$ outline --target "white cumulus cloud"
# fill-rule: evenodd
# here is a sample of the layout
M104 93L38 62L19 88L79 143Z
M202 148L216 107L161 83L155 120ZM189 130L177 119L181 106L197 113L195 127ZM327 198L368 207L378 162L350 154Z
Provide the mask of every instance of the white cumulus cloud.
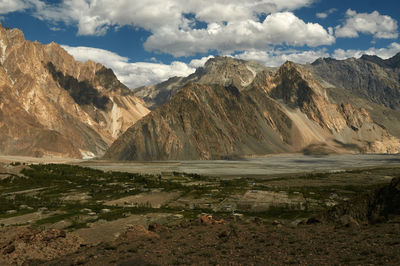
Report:
M263 22L259 22L252 20L247 20L235 22L230 22L226 24L214 23L210 23L206 29L171 29L167 27L161 28L157 30L148 38L144 44L145 48L150 51L158 51L171 54L175 56L187 56L199 53L206 53L210 50L217 50L223 54L227 54L239 51L254 49L265 50L270 45L278 45L283 44L293 46L309 46L313 47L332 44L336 40L333 36L319 24L313 23L306 23L290 12L281 12L268 15Z
M325 19L326 18L331 14L337 11L337 9L336 8L332 8L324 12L316 13L316 16L321 19Z
M0 0L0 14L4 14L21 11L32 8L38 9L42 8L47 5L46 4L40 0Z
M39 7L36 14L39 18L52 21L74 22L78 24L79 32L86 35L97 34L110 25L131 25L143 28L152 31L160 27L166 26L173 27L181 26L184 19L184 14L193 14L196 19L208 23L228 21L240 21L248 19L256 19L258 14L269 14L273 12L292 10L309 5L316 0L293 0L289 1L283 0L204 0L200 1L196 0L118 0L64 0L58 4L49 4ZM28 0L31 1L41 1L39 0Z
M28 6L24 1L20 0L0 0L0 14L6 14L11 12L20 11L24 10L24 9L28 8Z
M294 0L290 1L282 0L206 0L202 1L194 0L118 0L63 0L62 3L38 5L34 13L37 18L48 21L56 25L60 22L77 26L79 35L103 35L112 27L117 27L127 25L144 29L151 33L150 37L144 43L145 48L150 51L158 51L171 54L175 56L187 56L199 53L206 53L212 50L217 50L223 54L250 49L265 49L268 44L283 44L297 46L315 46L332 44L335 40L332 31L328 31L318 24L314 23L308 23L295 16L291 11L311 4L316 0ZM259 20L263 15L267 15L265 20Z
M337 25L335 33L337 37L342 37L353 38L358 37L360 33L373 35L375 38L394 39L398 37L398 28L397 21L389 16L383 15L376 11L369 13L358 13L350 9L348 9L346 13L346 20L344 25Z

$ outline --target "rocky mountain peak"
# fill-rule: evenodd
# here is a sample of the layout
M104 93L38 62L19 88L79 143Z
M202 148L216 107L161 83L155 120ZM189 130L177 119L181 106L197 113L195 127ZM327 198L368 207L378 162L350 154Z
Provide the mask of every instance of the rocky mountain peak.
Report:
M284 64L283 63L279 69L281 71L285 71L290 70L292 69L297 70L297 68L294 62L287 60Z
M387 63L393 68L400 68L400 52L398 53L394 56L393 57L386 60Z
M199 73L197 82L204 84L218 84L226 86L231 85L241 89L249 85L254 79L257 73L258 72L264 69L264 66L260 64L255 62L251 62L230 57L225 57L217 56L217 57L209 59L205 64L204 68L195 73Z
M316 60L309 68L312 73L332 86L344 89L358 96L380 105L396 110L400 110L400 88L399 84L400 68L400 53L391 58L384 60L376 56L364 55L359 59L354 58L343 60L338 60L325 58Z
M0 35L6 35L8 39L14 43L22 42L25 41L25 37L22 31L16 28L12 28L3 27L0 23Z
M142 100L137 98L117 79L112 70L106 68L100 64L90 61L84 63L75 61L62 47L55 43L44 45L38 42L25 41L22 32L16 29L8 29L0 28L0 100L1 104L0 117L0 153L5 154L14 154L35 156L90 157L101 155L110 144L131 125L150 111L142 105Z
M208 60L203 67L198 68L195 73L186 77L174 77L157 85L151 86L146 86L134 89L135 94L142 98L147 103L147 107L153 110L165 103L174 95L188 82L195 82L201 84L216 84L224 86L229 86L231 85L241 90L250 85L254 80L257 74L266 69L266 67L256 62L242 60L230 57L217 56Z
M372 55L364 54L360 57L360 59L372 61L379 60L379 61L382 60L382 61L384 60L376 55Z
M365 54L361 56L360 60L365 60L363 61L371 62L380 66L381 67L392 67L389 61L387 60L385 60L375 55L367 55Z
M280 67L275 76L274 84L278 84L274 88L270 90L271 95L276 98L281 99L287 104L293 107L302 107L306 102L310 102L314 97L326 98L325 92L320 84L315 80L310 72L303 68L298 67L294 62L287 61Z
M224 56L216 56L213 58L208 59L204 65L204 68L209 68L214 65L230 65L228 64L235 65L242 64L246 63L246 61L238 59L232 57Z
M400 52L398 53L392 57L385 60L375 55L363 55L360 59L362 60L369 61L378 65L381 67L392 68L396 68L400 67Z

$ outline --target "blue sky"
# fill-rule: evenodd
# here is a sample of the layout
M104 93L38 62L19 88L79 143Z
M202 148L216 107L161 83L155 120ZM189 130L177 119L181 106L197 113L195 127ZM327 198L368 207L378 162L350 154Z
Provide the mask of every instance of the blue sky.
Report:
M113 69L121 81L131 88L157 83L172 76L185 76L193 72L209 58L216 55L225 55L250 60L256 60L268 66L277 66L288 60L303 63L312 62L319 57L333 57L339 59L358 57L365 53L378 55L384 58L389 58L400 51L398 24L400 13L400 5L395 1L383 0L379 1L363 0L344 1L312 0L136 0L61 0L57 1L33 0L0 0L0 18L3 25L19 28L23 31L27 40L36 40L46 44L53 41L61 45L78 60L83 61L90 59L101 63Z

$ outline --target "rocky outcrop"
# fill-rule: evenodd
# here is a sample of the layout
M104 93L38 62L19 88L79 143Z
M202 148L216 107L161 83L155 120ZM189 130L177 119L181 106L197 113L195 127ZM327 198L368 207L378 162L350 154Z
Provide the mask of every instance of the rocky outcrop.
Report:
M54 259L77 251L83 241L82 239L78 237L57 229L50 229L43 231L29 227L16 227L12 228L7 228L6 230L0 231L0 265L21 265L30 261L44 261Z
M45 45L35 42L26 41L22 32L17 29L7 29L0 27L0 153L4 155L46 156L54 156L80 158L87 158L102 155L109 145L131 125L149 112L143 105L142 100L138 99L127 87L120 83L112 71L99 64L89 61L85 63L78 62L56 43Z
M399 78L400 74L400 53L389 59L384 60L376 56L365 55L358 59L352 58L344 60L337 60L329 58L319 59L309 66L311 71L334 86L346 89L352 93L375 103L380 104L395 110L400 110L400 82Z
M169 101L139 121L125 132L110 148L105 155L106 159L133 160L215 159L288 152L300 152L310 146L325 146L335 152L399 152L400 142L380 126L374 123L366 110L354 108L351 104L336 104L331 102L325 90L312 76L307 70L298 67L291 62L287 62L277 71L266 69L259 71L248 85L235 82L244 79L236 78L226 82L216 82L212 79L202 84L191 82L182 87ZM224 68L233 69L242 64L240 60L238 64ZM227 57L226 64L233 59ZM214 76L210 72L208 76Z

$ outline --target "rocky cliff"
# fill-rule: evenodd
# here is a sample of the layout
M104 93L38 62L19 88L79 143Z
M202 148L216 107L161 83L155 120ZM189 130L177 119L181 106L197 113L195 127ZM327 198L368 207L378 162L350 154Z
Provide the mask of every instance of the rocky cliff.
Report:
M135 122L149 112L141 100L136 97L127 87L120 83L112 71L99 64L89 61L85 63L78 62L57 44L53 43L46 45L35 42L26 41L22 32L17 29L7 29L0 27L0 155L56 156L80 158L102 155L111 143Z
M109 159L126 160L208 159L230 158L263 154L301 151L314 153L339 152L383 152L395 153L400 151L400 141L372 120L368 112L364 109L355 108L350 104L335 104L330 100L324 87L306 70L288 62L277 70L261 68L256 71L237 67L246 66L243 62L229 58L218 58L218 66L209 72L196 82L190 82L178 89L175 95L167 102L139 121L125 132L110 148L104 156ZM223 79L219 73L237 73ZM206 63L205 69L215 62Z

